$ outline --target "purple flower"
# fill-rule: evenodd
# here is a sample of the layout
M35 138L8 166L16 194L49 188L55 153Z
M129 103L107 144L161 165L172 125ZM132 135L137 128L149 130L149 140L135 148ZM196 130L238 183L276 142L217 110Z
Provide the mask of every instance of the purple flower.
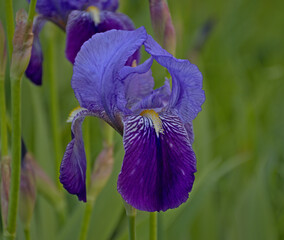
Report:
M54 23L64 31L66 31L66 57L72 64L83 43L97 33L107 31L111 29L133 30L135 28L131 20L126 15L115 12L118 7L118 0L78 0L74 1L60 0L55 1L43 0L38 0L36 7L37 11L40 15L35 20L33 29L34 39L31 58L26 74L29 79L37 85L41 85L42 81L42 64L43 58L42 51L39 39L39 34L45 22L50 21ZM138 60L139 56L139 52L137 51L132 58Z
M150 211L165 211L171 208L175 208L187 200L189 192L191 191L196 170L196 159L192 147L193 138L192 121L201 110L205 97L202 87L202 76L198 68L187 60L177 59L160 47L146 31L143 27L133 31L113 30L95 35L83 45L75 60L74 71L71 83L73 89L81 107L72 113L70 119L72 123L72 140L68 145L61 164L60 173L60 181L69 192L78 196L79 200L86 201L86 189L85 182L86 160L82 135L81 124L86 116L95 116L105 120L122 135L125 152L123 163L118 179L117 187L118 191L126 202L139 210ZM154 83L150 69L153 59L168 70L172 79L172 90L168 81L160 88L153 90ZM124 66L128 60L143 44L146 52L151 55L149 59L136 67Z

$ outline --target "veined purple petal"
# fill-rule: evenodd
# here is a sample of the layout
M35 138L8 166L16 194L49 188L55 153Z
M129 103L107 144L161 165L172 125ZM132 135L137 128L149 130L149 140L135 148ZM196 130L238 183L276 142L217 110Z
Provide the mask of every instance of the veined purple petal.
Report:
M125 150L125 155L121 171L118 178L118 191L127 203L140 210L153 212L154 211L165 211L171 208L175 208L187 200L189 191L191 191L194 180L194 174L196 171L196 160L186 131L181 120L177 116L165 114L159 118L162 120L163 133L157 135L151 119L141 116L131 116L126 119L123 138Z
M135 30L134 26L131 20L125 15L120 13L116 13L105 11L100 12L100 22L95 22L90 12L82 11L75 11L70 12L66 28L67 39L66 37L66 55L69 61L74 64L75 58L80 49L83 44L95 34L100 32L104 32L112 29L123 30ZM128 60L130 61L129 66L134 59L139 60L139 50Z
M116 120L115 113L121 98L125 97L123 92L116 90L121 88L123 84L119 77L119 72L125 64L127 60L135 51L139 49L147 37L145 29L142 27L133 31L111 30L102 34L100 33L95 34L91 39L84 43L75 60L73 75L71 82L72 87L79 102L81 107L87 108L92 111L105 111L111 120L113 125L117 125Z
M166 80L164 85L159 88L152 91L152 93L145 97L139 102L137 102L134 106L133 105L131 110L134 112L140 111L144 109L153 109L158 108L162 109L163 108L168 104L171 92L170 85L168 80Z
M127 105L126 107L130 109L136 103L140 101L147 96L153 91L154 83L151 70L147 72L142 74L135 73L131 74L124 80L125 90Z
M83 140L82 135L82 131L81 126L83 121L86 116L97 116L98 114L91 112L86 109L80 109L75 111L75 115L72 121L72 138L71 142L67 146L61 163L60 170L60 181L64 187L69 193L77 195L79 200L86 202L86 159Z
M38 85L42 85L42 67L43 57L39 36L39 34L42 28L45 23L45 20L41 17L36 17L34 22L33 29L34 38L33 43L30 61L25 73L28 79L29 78L34 84Z
M183 60L177 59L163 49L154 41L152 37L148 35L148 37L145 43L145 49L148 53L152 55L157 62L168 69L168 70L171 75L173 83L172 86L172 91L169 102L168 110L175 110L184 122L191 122L197 115L201 110L201 105L204 103L205 99L204 91L202 89L202 77L201 73L195 65L190 63L188 60Z

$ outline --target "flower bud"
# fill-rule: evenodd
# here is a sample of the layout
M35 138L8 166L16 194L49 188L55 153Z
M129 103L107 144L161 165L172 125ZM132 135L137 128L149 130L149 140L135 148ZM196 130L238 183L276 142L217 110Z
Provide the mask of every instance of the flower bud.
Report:
M7 224L8 216L8 212L10 185L11 170L10 165L11 159L9 156L5 156L1 161L1 208L2 220L4 228L6 228Z
M35 175L34 170L31 163L32 159L32 157L28 152L27 155L26 153L22 162L21 176L20 189L20 193L19 210L20 218L25 228L29 227L32 217L35 204L36 196L36 188Z
M150 0L150 10L152 26L157 40L167 51L174 55L175 54L176 42L176 38L175 29L172 23L171 16L166 0Z
M103 149L99 155L96 160L91 178L90 186L88 194L88 201L94 201L97 196L106 184L112 172L113 164L114 160L113 159L113 146L108 146Z
M32 31L33 23L28 21L27 18L27 13L22 9L16 13L16 26L13 41L13 49L11 65L10 71L10 75L12 79L17 79L21 77L24 73L29 63L30 58L31 54L33 39L33 35Z
M65 216L66 204L65 206L64 196L62 192L58 190L55 184L39 165L35 160L34 158L30 158L30 163L34 171L37 189L42 196L53 206L58 213L61 221L64 221Z

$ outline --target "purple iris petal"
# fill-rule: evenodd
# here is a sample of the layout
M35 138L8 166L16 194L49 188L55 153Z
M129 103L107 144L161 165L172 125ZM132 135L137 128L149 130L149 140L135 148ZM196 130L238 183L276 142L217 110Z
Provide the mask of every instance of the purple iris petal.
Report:
M95 33L104 32L112 29L123 30L135 30L134 26L131 20L125 15L120 13L116 13L105 11L100 12L100 22L96 23L93 18L91 12L79 11L72 11L69 16L66 28L67 39L66 46L66 55L69 61L74 64L75 58L80 49L84 42L91 38ZM133 54L133 55L127 64L130 65L134 59L139 60L139 50Z
M99 116L99 113L91 112L86 109L80 109L79 111L75 111L76 113L72 121L72 138L71 142L67 145L60 168L60 181L68 192L72 194L76 194L79 200L86 202L86 159L83 140L82 135L82 131L81 127L83 121L86 116Z
M169 98L171 93L170 85L168 80L166 80L164 85L159 88L155 90L150 94L144 98L139 102L133 106L131 110L134 112L136 112L139 110L147 109L151 109L160 108L161 109L165 107L168 103Z
M125 83L125 91L126 95L127 105L126 107L130 109L134 104L140 101L147 96L153 91L154 83L154 79L153 79L151 70L148 71L148 72L141 74L134 73L129 75L124 81Z
M141 116L132 116L126 119L123 139L125 150L125 155L121 171L118 178L118 191L127 203L140 210L147 211L165 211L171 208L175 208L187 200L189 191L191 191L194 180L194 174L196 171L196 159L183 124L180 119L176 116L164 114L161 118L164 131L157 136L152 120Z
M39 33L44 25L45 21L42 17L37 17L34 22L33 29L34 38L33 43L30 61L25 73L28 78L35 84L37 85L41 85L42 83L42 68L43 56L40 42L39 37Z
M202 89L202 77L201 73L195 65L190 63L188 60L183 60L177 59L160 47L153 39L149 34L145 44L145 49L158 63L167 68L172 77L173 84L172 85L172 91L168 108L177 111L183 122L189 122L193 120L201 110L201 105L204 103L205 99L204 91Z
M96 33L96 28L93 20L90 14L90 13L82 11L77 11L75 10L70 13L67 24L66 29L66 51L65 49L67 59L72 63L74 64L75 58L81 47L85 41L86 41L93 36L92 35Z
M146 32L144 28L140 28L134 31L129 31L111 30L102 34L102 33L95 34L92 38L83 45L75 60L74 71L71 83L73 89L81 107L96 111L105 111L110 118L114 125L116 125L115 114L117 108L123 98L124 93L116 89L121 89L123 83L119 79L119 71L125 64L127 60L142 44L145 40L147 36Z

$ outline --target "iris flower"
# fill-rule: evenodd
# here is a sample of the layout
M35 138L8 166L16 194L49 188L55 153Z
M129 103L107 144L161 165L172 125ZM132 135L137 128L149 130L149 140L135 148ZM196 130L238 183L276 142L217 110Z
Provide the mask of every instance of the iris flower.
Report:
M171 208L175 208L187 200L195 178L196 166L196 158L192 146L193 140L192 121L201 110L201 106L206 99L202 87L202 75L196 66L187 60L176 59L159 45L146 31L143 26L133 31L113 30L95 35L83 45L75 60L71 84L80 107L71 114L69 119L72 123L72 140L67 146L60 168L60 181L69 193L77 195L79 200L86 201L86 160L81 126L85 116L94 116L104 120L123 136L125 154L121 170L118 177L117 190L125 201L137 209L147 211L165 211ZM167 79L163 87L153 90L154 82L150 68L154 60L169 71L172 81L172 89ZM125 64L131 55L143 45L150 56L145 62L135 67L126 66Z
M131 30L135 29L131 20L124 14L115 12L118 7L118 0L78 0L74 1L60 0L51 1L47 0L38 0L37 3L36 8L39 15L35 20L33 29L34 37L31 59L28 67L26 71L26 75L31 81L37 85L41 85L42 81L42 65L43 57L39 38L39 34L45 22L50 21L54 23L64 31L66 31L66 50L65 50L67 59L73 64L76 56L82 44L96 33L103 32L113 29ZM138 59L138 52L136 52L131 60Z

